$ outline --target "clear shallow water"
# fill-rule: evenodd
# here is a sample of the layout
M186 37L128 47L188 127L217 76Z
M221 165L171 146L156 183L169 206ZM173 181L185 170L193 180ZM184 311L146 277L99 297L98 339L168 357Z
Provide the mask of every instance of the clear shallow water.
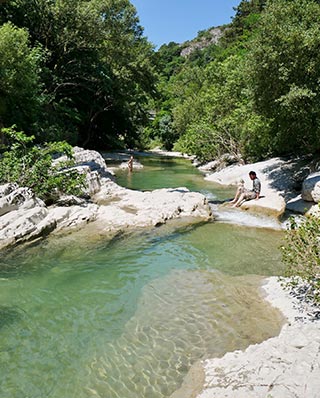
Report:
M277 249L282 232L218 223L209 224L177 230L172 225L139 234L108 240L90 238L85 230L65 237L52 238L37 245L0 257L0 398L45 397L162 398L167 397L178 388L191 365L200 358L223 355L227 351L244 348L278 333L281 321L277 313L268 307L258 295L257 289L261 276L281 273L280 260ZM143 181L156 179L146 173Z
M132 189L146 190L150 190L162 188L177 187L186 187L191 190L200 192L208 196L209 199L217 199L224 200L228 198L232 198L234 194L234 189L220 187L213 183L204 181L203 174L199 172L196 168L192 166L190 162L184 159L165 157L136 156L135 158L145 167L140 170L135 168L133 173L130 173L126 170L120 170L116 171L117 181L119 184Z

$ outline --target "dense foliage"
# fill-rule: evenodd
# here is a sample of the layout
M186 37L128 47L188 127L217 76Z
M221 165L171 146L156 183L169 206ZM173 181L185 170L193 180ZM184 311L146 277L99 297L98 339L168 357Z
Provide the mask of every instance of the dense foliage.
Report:
M2 133L6 136L8 144L6 149L0 159L0 185L6 183L16 183L22 187L28 187L32 189L36 195L48 203L55 201L61 194L66 194L81 195L85 186L84 176L80 174L75 170L69 167L73 165L72 148L69 144L62 142L58 142L50 143L40 146L32 144L33 136L27 136L22 132L17 131L12 128L3 128ZM53 164L53 156L58 154L67 156L68 161Z
M249 160L255 160L277 155L317 152L320 148L319 113L320 109L319 80L320 82L319 51L320 37L319 32L320 6L318 1L312 0L242 0L236 10L236 14L231 24L223 29L223 36L218 43L210 44L202 49L198 49L185 58L177 54L177 47L172 43L159 49L158 56L168 63L163 69L161 90L163 102L158 103L160 114L165 111L165 117L171 120L170 142L164 142L167 148L174 147L182 151L195 154L203 161L209 160L225 152L232 152ZM155 136L162 137L160 126L156 118L153 131Z
M197 155L200 160L210 160L228 151L247 160L260 159L275 155L317 152L320 148L319 114L320 110L320 57L318 49L320 44L320 3L314 0L241 0L229 25L200 32L193 41L180 44L172 42L164 45L156 52L144 36L135 9L129 0L3 0L0 5L0 127L10 127L13 123L40 142L62 140L93 148L109 148L117 146L143 147L157 144ZM219 40L212 39L218 33Z
M291 220L291 224L286 234L286 244L282 247L283 261L286 266L286 276L290 277L289 285L294 286L298 284L301 280L307 282L309 287L309 291L307 295L310 300L315 299L320 305L320 226L319 219L314 217L310 217L299 225L293 220Z
M139 140L138 133L148 120L148 98L155 93L155 75L151 61L152 47L144 37L135 9L128 0L6 0L0 7L0 22L2 29L0 40L1 69L0 74L0 123L7 128L14 123L29 134L34 134L39 141L48 141L65 139L72 143L99 148L115 145L130 145ZM15 46L23 51L17 55L10 56ZM17 77L9 74L13 69L17 69ZM30 92L30 102L24 93ZM37 105L33 111L31 101Z
M40 66L44 55L40 47L35 47L31 48L29 45L29 37L27 31L23 29L19 29L10 23L6 23L0 27L0 125L10 126L15 123L24 129L28 129L29 127L38 116L39 109L41 104L41 94L42 88L40 80Z

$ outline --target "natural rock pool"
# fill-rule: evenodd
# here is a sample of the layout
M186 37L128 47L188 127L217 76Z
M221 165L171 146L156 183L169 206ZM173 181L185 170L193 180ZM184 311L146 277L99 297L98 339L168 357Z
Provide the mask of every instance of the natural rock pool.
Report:
M165 398L178 389L190 366L199 359L222 355L227 351L246 348L249 344L259 342L278 333L282 323L281 315L264 302L258 292L262 277L281 274L282 268L278 248L282 238L282 231L233 224L219 221L193 226L185 226L172 222L160 228L145 230L111 239L95 236L92 230L87 229L65 236L52 237L42 242L1 255L0 267L0 398L94 398ZM233 192L209 184L186 159L140 158L145 168L130 175L124 170L118 178L119 183L135 189L149 189L184 186L207 194L211 200L231 197ZM247 216L241 213L241 220Z

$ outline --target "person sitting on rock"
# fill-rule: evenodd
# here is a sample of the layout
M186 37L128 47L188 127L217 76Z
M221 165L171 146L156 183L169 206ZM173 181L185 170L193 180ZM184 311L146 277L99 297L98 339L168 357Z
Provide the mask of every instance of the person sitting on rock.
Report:
M252 190L248 190L243 187L243 192L239 194L237 200L235 196L235 201L232 201L233 205L233 207L239 207L245 201L255 199L259 199L261 190L261 184L260 180L256 177L256 172L250 170L249 175L250 178L253 182L253 186Z

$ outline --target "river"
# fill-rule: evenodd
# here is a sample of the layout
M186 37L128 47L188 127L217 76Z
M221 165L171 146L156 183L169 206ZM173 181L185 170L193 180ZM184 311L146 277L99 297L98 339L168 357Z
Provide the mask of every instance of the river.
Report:
M282 268L278 247L284 233L268 228L269 223L259 225L259 220L244 222L247 218L240 210L233 213L235 218L221 216L217 221L189 227L172 222L165 226L110 239L88 235L87 229L69 235L52 237L38 243L2 255L0 262L0 398L166 398L178 388L193 363L202 358L221 356L228 351L245 348L250 344L260 342L279 333L282 323L281 315L266 304L259 294L259 286L264 276L281 274ZM206 194L213 203L232 196L232 191L205 182L202 175L186 160L173 158L141 157L144 170L136 170L129 176L126 170L118 173L118 183L133 189L149 190L158 188L183 186Z

